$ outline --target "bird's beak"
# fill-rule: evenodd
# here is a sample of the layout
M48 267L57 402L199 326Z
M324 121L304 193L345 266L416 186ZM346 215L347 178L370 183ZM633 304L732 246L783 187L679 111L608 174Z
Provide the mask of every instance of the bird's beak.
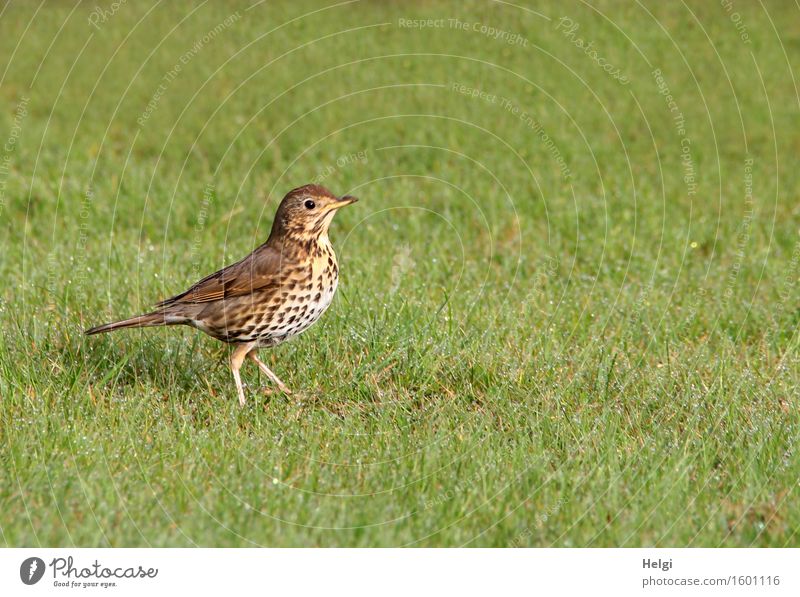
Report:
M332 206L333 209L338 209L354 203L358 201L357 198L349 195L345 195L336 201Z

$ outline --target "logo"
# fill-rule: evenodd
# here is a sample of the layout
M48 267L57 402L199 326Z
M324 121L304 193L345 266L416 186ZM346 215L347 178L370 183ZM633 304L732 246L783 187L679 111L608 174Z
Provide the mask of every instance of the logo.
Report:
M44 574L45 570L45 564L43 560L37 557L32 557L23 561L20 567L20 577L23 583L27 585L33 585L40 581Z

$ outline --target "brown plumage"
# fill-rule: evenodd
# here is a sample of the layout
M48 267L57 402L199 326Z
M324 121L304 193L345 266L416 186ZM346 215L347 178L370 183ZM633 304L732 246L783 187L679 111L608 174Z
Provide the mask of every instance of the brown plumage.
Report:
M257 349L276 345L302 332L316 322L332 301L338 282L338 263L328 236L328 229L336 210L357 200L349 196L338 198L320 185L308 185L289 191L277 210L269 239L244 259L206 277L184 292L158 303L154 311L128 319L91 328L84 332L89 335L127 328L169 325L190 325L219 340L236 345L230 359L240 403L244 405L245 399L239 371L245 357L251 358L259 367L282 391L289 393L289 389L256 355Z

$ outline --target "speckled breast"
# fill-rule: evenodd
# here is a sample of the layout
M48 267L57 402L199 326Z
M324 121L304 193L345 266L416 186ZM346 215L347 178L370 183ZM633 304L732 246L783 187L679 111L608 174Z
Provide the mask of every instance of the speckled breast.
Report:
M257 338L259 346L273 346L303 332L316 322L331 304L338 285L338 266L332 250L326 250L312 259L310 276L304 276L304 280L295 284L281 301L277 311L270 318L270 325Z

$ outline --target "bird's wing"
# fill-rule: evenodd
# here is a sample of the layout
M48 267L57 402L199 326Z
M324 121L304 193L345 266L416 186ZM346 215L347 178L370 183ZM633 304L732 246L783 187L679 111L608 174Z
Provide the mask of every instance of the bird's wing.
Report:
M203 303L248 294L271 285L277 286L281 284L281 272L285 270L289 264L287 256L267 245L263 245L240 261L224 268L204 278L182 293L160 302L157 306L162 307L180 303Z

